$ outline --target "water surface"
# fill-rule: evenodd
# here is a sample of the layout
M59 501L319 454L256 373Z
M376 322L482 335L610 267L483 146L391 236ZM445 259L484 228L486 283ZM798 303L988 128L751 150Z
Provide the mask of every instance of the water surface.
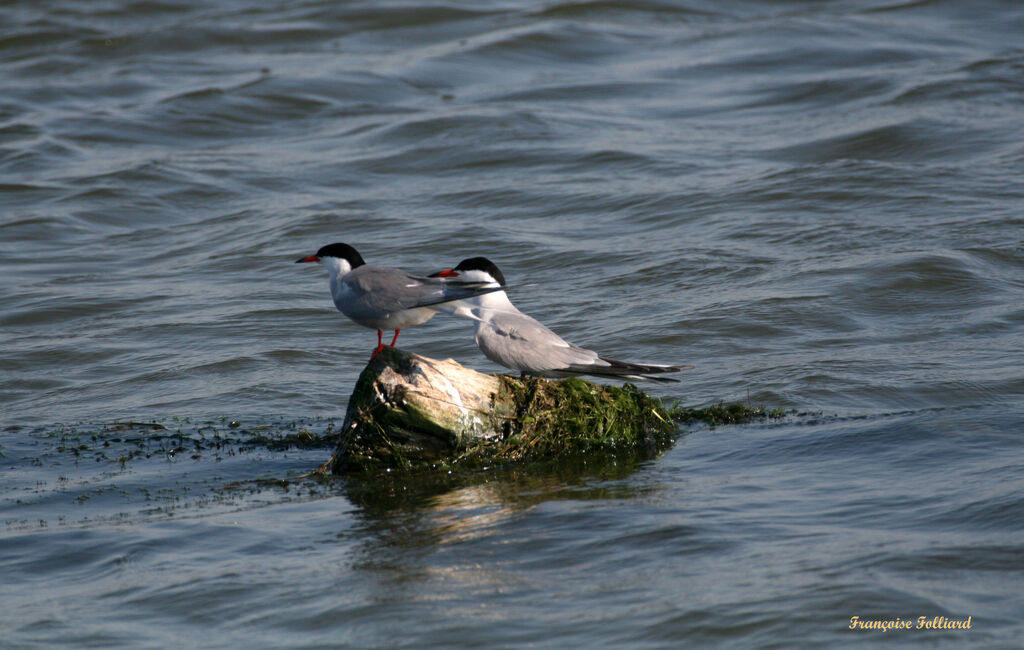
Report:
M481 646L604 647L913 645L1013 647L1020 639L1024 378L1019 360L1024 331L1022 8L1011 2L503 2L169 2L19 2L0 8L0 573L0 630L10 646ZM355 245L369 261L426 273L483 254L503 268L516 304L574 342L622 359L695 364L678 385L648 387L656 396L690 405L744 400L797 411L783 420L739 427L681 428L675 446L656 459L597 457L458 478L314 481L298 478L327 459L352 386L376 340L333 310L322 270L292 262L335 240ZM470 324L441 318L401 333L402 347L490 372L499 371L474 348ZM851 615L866 619L973 618L970 631L847 629Z

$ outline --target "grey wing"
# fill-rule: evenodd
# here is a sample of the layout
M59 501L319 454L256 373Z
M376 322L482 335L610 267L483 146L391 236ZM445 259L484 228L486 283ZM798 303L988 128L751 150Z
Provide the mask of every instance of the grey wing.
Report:
M498 285L491 283L463 283L448 281L441 278L428 278L416 276L397 269L365 265L350 273L346 280L352 290L361 294L361 300L369 307L385 312L419 308L471 297L502 289Z
M693 366L679 366L655 364L636 364L602 357L594 351L570 344L535 319L519 312L492 311L487 321L482 323L477 342L487 357L503 366L535 374L551 376L563 376L585 374L614 379L643 380L661 382L677 382L678 380L657 376L663 373L689 369Z
M497 311L490 314L486 322L481 323L477 339L478 344L487 357L504 366L526 372L541 373L568 368L573 365L599 362L599 357L595 352L572 345L535 319L520 312Z

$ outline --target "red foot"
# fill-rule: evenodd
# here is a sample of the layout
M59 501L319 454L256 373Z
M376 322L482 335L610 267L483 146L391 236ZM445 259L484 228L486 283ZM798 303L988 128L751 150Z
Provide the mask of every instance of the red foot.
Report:
M374 359L385 347L382 342L382 336L383 332L380 330L378 330L378 344L377 346L371 355L370 360ZM398 337L401 330L400 328L395 330L395 334L391 343L388 347L394 348Z

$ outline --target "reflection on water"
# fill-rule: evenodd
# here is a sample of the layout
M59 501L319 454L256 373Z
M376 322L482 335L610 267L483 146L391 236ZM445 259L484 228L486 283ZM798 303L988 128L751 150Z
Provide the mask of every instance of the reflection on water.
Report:
M390 545L432 545L463 541L488 532L520 511L547 501L568 499L574 500L630 499L642 496L640 489L625 480L652 459L634 452L599 452L583 456L564 458L555 463L534 463L518 467L507 467L463 473L425 474L409 477L394 473L378 476L341 478L344 493L352 503L358 505L369 529L382 532L381 540Z

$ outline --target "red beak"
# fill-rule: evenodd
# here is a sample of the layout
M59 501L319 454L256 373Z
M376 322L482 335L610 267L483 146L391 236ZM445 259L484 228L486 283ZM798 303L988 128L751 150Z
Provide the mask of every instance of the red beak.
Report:
M459 275L455 270L447 269L433 274L433 277L458 277Z
M320 258L315 255L309 255L307 256L296 260L296 263L302 263L319 262Z

